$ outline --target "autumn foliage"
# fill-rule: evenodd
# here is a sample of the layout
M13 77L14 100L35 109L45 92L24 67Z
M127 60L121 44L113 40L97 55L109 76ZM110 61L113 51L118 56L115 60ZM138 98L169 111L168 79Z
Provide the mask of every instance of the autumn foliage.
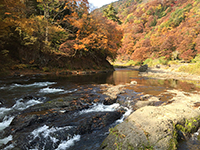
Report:
M143 61L148 58L156 59L157 58L163 57L168 60L191 60L200 53L200 48L199 44L200 36L200 15L199 11L200 5L200 0L152 0L146 3L141 2L143 1L129 0L121 0L113 4L117 11L118 11L118 15L123 22L122 27L124 30L124 35L122 41L122 47L118 51L118 59L133 60Z
M105 58L110 57L111 59L115 59L118 49L121 45L121 40L123 36L123 32L120 26L116 23L106 18L102 15L96 16L89 12L89 4L87 0L32 0L28 1L22 0L2 0L0 3L0 24L1 22L0 30L1 34L0 39L0 56L2 61L4 58L9 57L20 63L38 63L44 65L51 61L52 57L47 59L47 55L68 56L66 57L74 58L87 57L96 59L97 58Z
M66 49L70 49L73 51L73 55L87 55L88 53L93 54L97 54L106 58L107 56L113 59L116 57L117 51L119 47L121 44L121 40L123 36L123 32L122 30L117 23L114 22L106 19L101 16L97 17L90 14L83 14L82 18L76 21L73 21L73 25L78 29L76 33L76 37L75 40L71 41L74 44L69 45L68 41L64 43L60 46L60 51L65 51Z

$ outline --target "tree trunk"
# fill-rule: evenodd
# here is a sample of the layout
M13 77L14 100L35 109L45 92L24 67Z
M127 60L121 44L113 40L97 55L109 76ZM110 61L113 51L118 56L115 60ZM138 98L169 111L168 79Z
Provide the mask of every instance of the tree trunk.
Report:
M44 9L44 17L47 23L46 25L45 38L45 43L47 46L48 42L48 33L49 31L48 24L49 12L48 5L47 8Z

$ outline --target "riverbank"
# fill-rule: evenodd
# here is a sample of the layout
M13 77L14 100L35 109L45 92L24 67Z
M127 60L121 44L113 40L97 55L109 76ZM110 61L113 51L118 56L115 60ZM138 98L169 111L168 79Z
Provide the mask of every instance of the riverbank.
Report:
M21 76L38 75L86 75L102 73L106 73L114 71L114 68L98 70L91 69L85 70L76 70L60 69L55 68L51 69L48 69L47 71L36 69L38 70L26 69L20 69L10 70L5 73L1 74L0 77L11 76Z
M41 66L37 64L13 64L6 67L1 70L0 71L0 77L16 76L35 75L87 75L92 74L105 73L109 72L114 71L114 67L107 61L106 60L102 60L102 64L100 65L94 61L91 61L91 60L84 64L85 61L88 61L86 60L85 60L82 62L79 61L75 62L71 61L63 67L57 66L57 67L52 65L52 64L45 66Z
M185 72L180 72L179 69L180 67L185 66L192 65L190 64L180 64L178 65L161 65L158 67L149 67L147 71L145 72L140 73L140 75L144 77L148 77L160 79L169 79L186 80L200 80L200 76L198 75Z
M186 92L181 90L175 89L173 90L167 90L155 96L150 94L146 95L142 95L136 103L134 99L129 99L129 103L133 104L134 112L122 123L110 129L110 133L107 137L102 144L100 149L106 150L109 149L113 150L116 149L155 149L164 150L168 149L172 150L179 149L191 149L198 150L200 145L200 101L199 99L200 95L200 91L190 92ZM187 64L183 64L175 65L160 65L156 67L149 67L147 71L138 73L140 76L145 77L156 79L161 79L165 80L169 79L180 80L184 82L193 81L198 84L199 79L200 81L200 76L184 72L180 72L179 68L183 66L187 66L192 64ZM161 95L172 95L166 101L162 104L160 99ZM139 70L139 66L131 66L127 68L134 70ZM127 84L127 86L137 86L137 81L135 85ZM159 106L155 105L159 103Z
M43 75L47 74L66 75L88 74L91 74L109 70L114 70L114 67L107 61L105 57L101 56L93 55L75 56L73 57L67 56L63 54L58 53L44 54L42 53L40 58L36 60L32 59L33 60L15 60L7 58L3 63L1 59L0 66L0 76L5 77L5 76L22 75L32 75L39 74Z
M195 81L200 80L200 75L198 69L199 71L199 64L197 63L188 63L172 62L168 62L167 65L157 64L159 65L149 66L147 71L145 72L140 72L140 75L144 77L148 77L158 79L167 79L186 80L191 80ZM129 68L133 70L137 70L139 71L140 66L136 65L133 66L133 65L128 62L125 62L117 61L113 63L111 63L114 67L119 68Z
M111 150L118 149L155 149L164 150L171 149L169 150L181 149L179 143L185 141L186 146L183 148L198 150L200 143L200 104L199 98L200 96L200 92L191 93L178 90L167 90L159 94L161 95L168 94L174 95L159 106L155 104L160 102L159 96L147 95L142 95L138 101L134 104L134 99L129 99L129 102L135 105L131 107L137 108L124 122L110 129L110 133L107 137L102 144L100 149L106 150L111 149ZM126 86L137 86L131 84ZM197 132L194 134L192 133Z

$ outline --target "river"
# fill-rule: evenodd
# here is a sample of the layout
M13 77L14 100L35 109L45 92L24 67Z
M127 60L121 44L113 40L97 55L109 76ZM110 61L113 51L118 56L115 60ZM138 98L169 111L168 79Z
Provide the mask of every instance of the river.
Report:
M0 79L0 149L22 149L26 150L30 149L35 150L45 149L52 150L63 150L67 149L72 150L94 150L98 148L109 133L109 128L113 127L124 120L130 113L134 111L134 104L131 100L136 100L142 95L150 94L156 96L168 89L178 89L189 92L197 90L195 85L176 80L161 80L141 77L138 72L138 71L130 69L116 69L116 71L112 72L89 75L63 76L49 75L14 76ZM105 98L107 97L103 92L106 88L110 86L130 83L132 81L136 81L138 85L134 85L125 87L124 92L119 95L116 102L108 105L103 103ZM173 96L167 94L160 96L160 102L155 105L159 105L165 102Z

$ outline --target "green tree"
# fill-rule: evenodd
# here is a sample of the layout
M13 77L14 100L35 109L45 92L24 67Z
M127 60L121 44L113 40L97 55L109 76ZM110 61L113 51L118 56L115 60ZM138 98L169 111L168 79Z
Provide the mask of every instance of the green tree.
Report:
M103 13L105 17L113 21L119 23L117 24L121 24L122 23L119 18L118 16L117 18L117 13L113 5L113 3L111 3L107 8L103 10Z
M46 25L45 40L46 45L48 42L49 26L49 22L51 17L50 17L53 13L54 12L55 12L54 16L57 15L58 12L59 14L60 10L59 8L63 5L64 1L56 0L37 0L40 4L37 6L43 11L44 15L43 13L44 17L44 20L46 20Z

